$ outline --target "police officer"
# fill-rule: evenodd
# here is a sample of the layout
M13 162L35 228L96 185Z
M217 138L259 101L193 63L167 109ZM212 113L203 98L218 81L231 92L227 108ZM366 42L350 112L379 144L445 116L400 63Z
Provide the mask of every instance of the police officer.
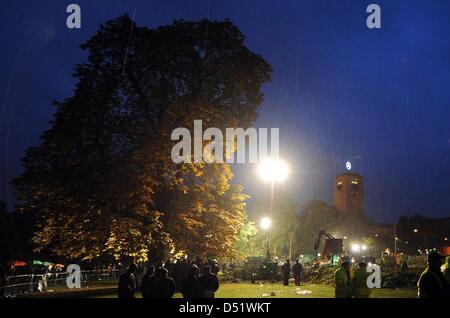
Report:
M352 294L352 289L351 284L352 280L352 276L349 259L346 256L342 261L339 269L335 273L335 298L351 298Z
M207 265L204 269L204 274L199 277L199 280L201 292L201 297L204 298L214 298L215 294L219 287L219 281L217 277L214 273L211 272L211 266Z
M299 261L298 259L297 259L295 264L293 265L292 270L294 274L295 284L295 285L299 286L300 284L301 277L301 273L303 269L302 265Z
M126 272L120 276L119 280L118 293L118 298L134 298L134 294L136 289L136 281L135 274L138 268L136 264L132 263Z
M358 265L358 269L355 271L353 279L353 296L356 298L369 298L371 290L370 289L367 285L367 280L370 274L367 271L367 263L361 261Z
M284 286L288 286L289 284L289 279L291 268L290 260L288 258L284 264L283 264L281 268L283 280L283 284Z
M419 280L417 284L418 288L418 297L423 298L436 298L449 297L449 285L440 269L440 268L443 263L444 256L437 252L432 252L428 254L428 266L421 275Z

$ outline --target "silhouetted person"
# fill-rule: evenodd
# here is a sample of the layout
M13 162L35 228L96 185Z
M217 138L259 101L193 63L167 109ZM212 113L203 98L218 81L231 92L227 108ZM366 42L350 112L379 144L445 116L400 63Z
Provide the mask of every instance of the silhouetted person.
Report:
M207 265L204 269L204 274L199 277L200 286L201 292L201 297L204 298L214 298L215 294L219 287L219 281L217 277L214 273L211 272L211 266Z
M173 274L170 275L174 280L179 291L181 288L181 283L187 273L187 263L185 259L178 259L174 265L173 266Z
M283 285L288 286L289 284L289 279L291 268L290 260L288 259L282 266L281 268L283 281Z
M295 285L299 286L300 284L301 278L301 274L303 269L302 264L298 261L300 260L296 260L296 263L292 266L292 270L294 274L295 284Z
M173 274L173 265L174 265L172 261L169 258L164 264L163 268L167 269L168 273L170 273L171 277Z
M191 266L187 276L186 276L182 282L182 293L184 298L200 298L201 296L201 291L199 277L199 268L195 264Z
M152 285L152 290L151 294L156 298L172 298L175 292L176 287L173 279L168 276L168 270L164 268L158 268L156 271L155 278Z
M200 257L198 256L194 259L196 260L192 263L196 265L197 265L199 269L202 269L204 266L205 265L203 259Z
M217 275L220 270L220 267L217 261L218 260L212 259L209 263L209 264L211 268L210 270L213 274Z
M424 272L421 275L419 280L417 284L418 288L418 297L423 298L442 298L449 297L450 293L450 287L440 269L441 265L443 264L444 256L437 252L432 252L428 254L428 265Z
M152 291L153 291L154 281L156 279L155 274L155 268L153 265L149 265L145 274L142 280L141 286L141 290L143 298L153 298Z
M403 272L407 272L409 268L408 267L406 260L402 262L400 267L400 271Z
M138 268L136 264L132 263L126 272L120 276L119 281L118 294L118 298L134 298L134 294L136 289L136 281L135 274Z

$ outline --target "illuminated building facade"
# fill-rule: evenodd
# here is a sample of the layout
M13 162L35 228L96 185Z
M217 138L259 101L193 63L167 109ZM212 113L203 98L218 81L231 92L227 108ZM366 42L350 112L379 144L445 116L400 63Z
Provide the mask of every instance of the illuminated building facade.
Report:
M364 199L363 182L363 178L360 174L349 172L340 174L335 177L334 200L334 204L337 209L343 213L352 215L356 216L360 216L364 214Z

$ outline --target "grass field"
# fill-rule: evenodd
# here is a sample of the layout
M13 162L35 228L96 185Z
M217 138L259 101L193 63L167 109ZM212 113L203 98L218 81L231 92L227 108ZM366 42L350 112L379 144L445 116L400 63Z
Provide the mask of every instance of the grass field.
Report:
M299 287L294 285L284 286L281 283L275 284L266 283L262 284L240 283L223 283L216 295L217 298L334 298L334 288L332 287L321 285L303 285ZM371 296L373 298L415 298L417 294L416 289L373 289ZM117 295L111 295L109 296L103 296L100 298L113 298ZM181 294L177 293L174 298L180 298ZM142 297L139 293L136 297Z
M320 285L284 286L281 284L253 284L249 283L235 284L229 283L231 284L223 284L217 293L217 297L230 298L236 297L251 298L271 297L280 298L334 298L334 287ZM403 289L399 290L389 289L377 289L372 291L372 297L377 298L407 298L416 297L417 290L411 289ZM273 292L275 296L270 296Z

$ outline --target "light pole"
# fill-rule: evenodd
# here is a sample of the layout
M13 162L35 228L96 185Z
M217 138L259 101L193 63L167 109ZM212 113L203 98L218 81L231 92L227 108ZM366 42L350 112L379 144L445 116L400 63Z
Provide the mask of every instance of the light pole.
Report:
M284 161L267 159L260 162L258 166L258 173L261 179L265 182L270 183L269 208L269 217L266 219L270 220L270 226L266 229L268 230L266 255L267 261L271 261L270 250L271 223L273 212L273 203L275 188L275 183L283 181L287 176L288 172L287 164L283 162Z
M272 221L269 217L265 217L261 219L260 225L263 230L267 231L267 235L266 250L266 258L270 259L270 252L269 248L270 240L270 230L272 225Z
M291 231L290 233L289 231L289 259L292 260L292 243L294 234L295 233Z
M394 224L394 255L398 254L397 253L397 237L396 228L396 224Z

